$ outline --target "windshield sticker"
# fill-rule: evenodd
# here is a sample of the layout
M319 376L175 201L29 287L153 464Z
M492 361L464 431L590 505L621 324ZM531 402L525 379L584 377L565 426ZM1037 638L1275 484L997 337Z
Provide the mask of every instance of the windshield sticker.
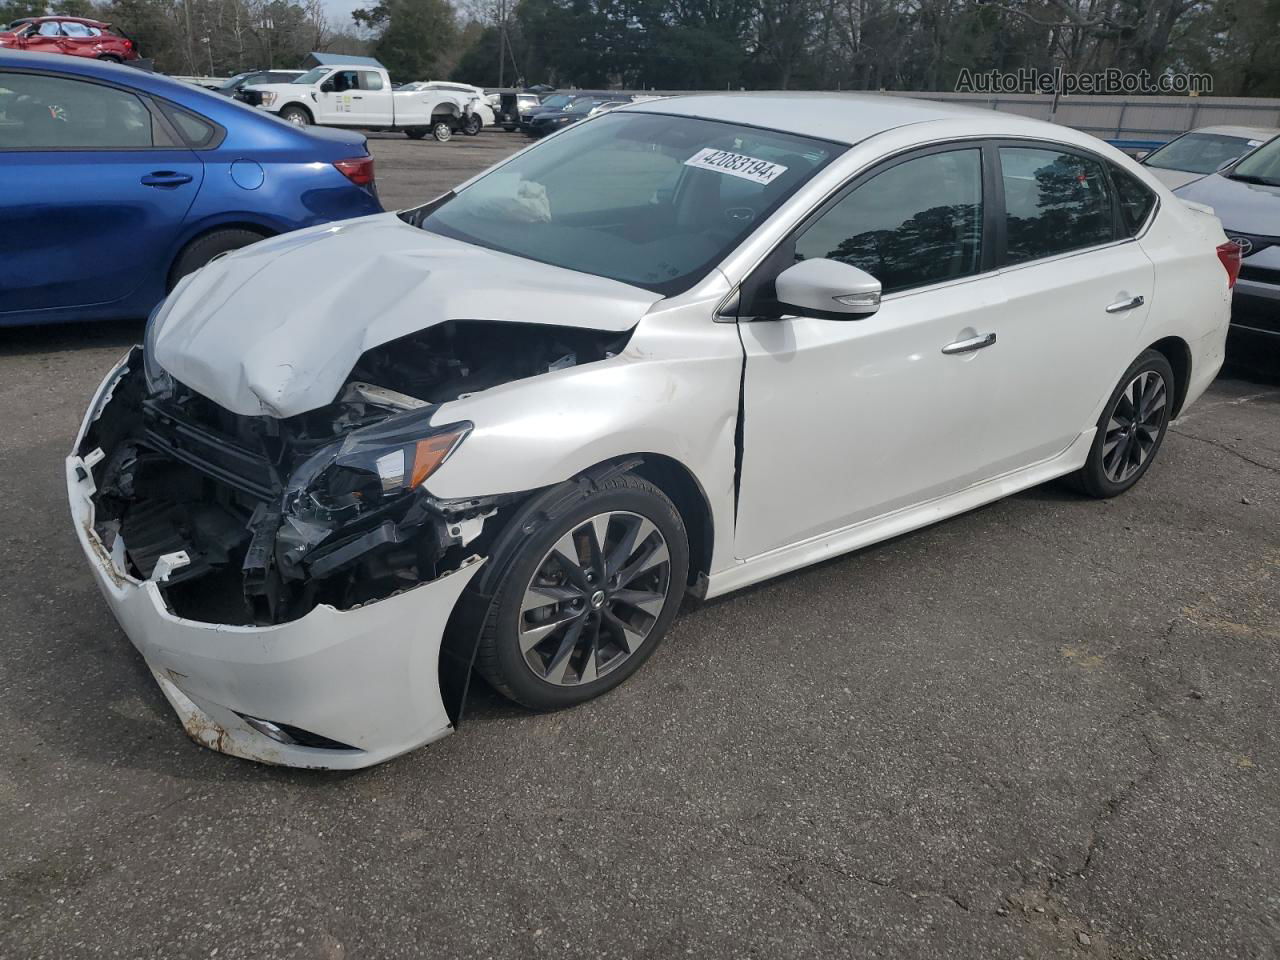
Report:
M765 186L787 171L788 167L749 156L711 148L705 148L684 162L684 165L713 171L741 178Z

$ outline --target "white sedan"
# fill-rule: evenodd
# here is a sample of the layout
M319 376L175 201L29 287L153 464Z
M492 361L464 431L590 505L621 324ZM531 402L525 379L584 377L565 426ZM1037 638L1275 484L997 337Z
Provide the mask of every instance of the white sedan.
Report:
M1239 255L1211 213L1182 203L1140 166L1091 136L1028 119L894 98L767 94L667 99L618 108L556 134L423 207L288 234L229 254L181 282L149 321L145 340L108 375L92 402L66 468L74 525L107 602L195 739L218 750L271 763L327 768L365 767L443 736L455 727L472 668L511 698L535 710L572 706L621 684L656 651L687 593L709 598L887 538L1062 476L1094 498L1124 493L1153 466L1169 422L1202 394L1220 367Z

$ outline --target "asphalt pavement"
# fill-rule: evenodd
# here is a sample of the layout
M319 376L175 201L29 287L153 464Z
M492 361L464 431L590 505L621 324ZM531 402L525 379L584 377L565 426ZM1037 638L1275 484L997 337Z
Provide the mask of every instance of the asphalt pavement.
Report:
M1098 503L1048 485L884 544L703 605L689 603L663 646L636 677L606 697L562 714L533 715L481 688L459 734L370 771L338 774L272 769L195 747L101 601L69 524L61 465L92 389L141 328L139 323L0 331L0 496L5 519L0 548L0 957L227 958L538 957L1265 958L1280 955L1280 588L1280 387L1224 378L1176 424L1151 472L1125 497ZM389 208L427 200L521 144L489 132L444 144L375 137L382 196Z

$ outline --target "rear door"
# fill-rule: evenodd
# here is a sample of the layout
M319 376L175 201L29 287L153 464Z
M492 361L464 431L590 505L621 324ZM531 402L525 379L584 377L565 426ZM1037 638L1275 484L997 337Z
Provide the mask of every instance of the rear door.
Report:
M9 313L108 303L123 300L145 285L163 294L163 283L185 216L202 184L203 164L189 148L177 145L168 128L145 100L125 89L79 79L16 71L0 73L0 109L7 119L0 127L0 182L7 187L0 208L0 318Z
M986 430L984 438L993 473L1024 467L1061 452L1094 422L1098 410L1141 347L1141 335L1153 299L1154 267L1129 229L1102 160L1086 152L1059 145L1019 142L1000 144L998 185L1004 202L998 253L1003 303L992 310L991 321L999 331L1002 376L992 381L988 412L997 429Z

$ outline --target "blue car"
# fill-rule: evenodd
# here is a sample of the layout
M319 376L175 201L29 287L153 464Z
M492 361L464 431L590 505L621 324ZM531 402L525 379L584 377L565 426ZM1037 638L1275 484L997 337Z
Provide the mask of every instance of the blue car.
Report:
M0 51L0 326L68 321L146 317L178 279L219 254L279 233L325 222L381 212L365 138L357 133L321 128L299 128L230 99L181 82L122 66L82 58Z

